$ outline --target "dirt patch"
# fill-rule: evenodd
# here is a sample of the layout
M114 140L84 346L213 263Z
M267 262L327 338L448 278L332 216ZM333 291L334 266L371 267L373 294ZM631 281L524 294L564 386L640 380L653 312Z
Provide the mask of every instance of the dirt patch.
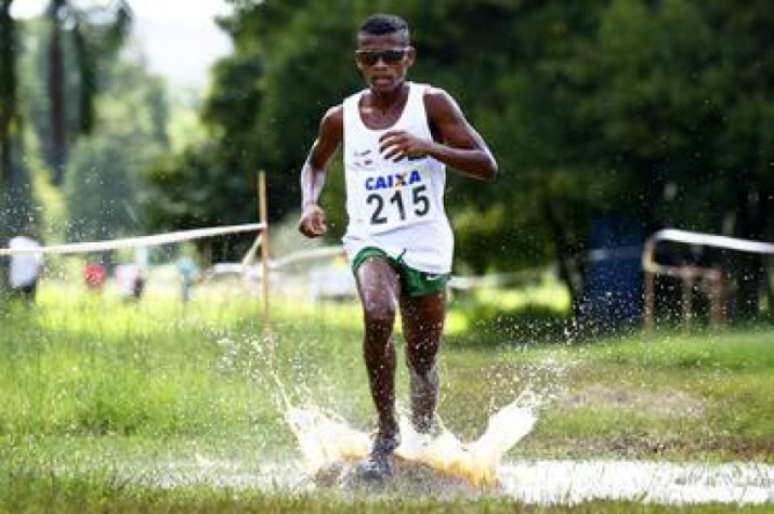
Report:
M623 407L637 410L649 415L661 417L688 417L697 418L705 415L705 405L702 399L683 391L676 390L662 391L635 390L621 387L616 388L595 384L577 391L568 391L559 401L561 406L567 408L576 408L588 406L600 406Z

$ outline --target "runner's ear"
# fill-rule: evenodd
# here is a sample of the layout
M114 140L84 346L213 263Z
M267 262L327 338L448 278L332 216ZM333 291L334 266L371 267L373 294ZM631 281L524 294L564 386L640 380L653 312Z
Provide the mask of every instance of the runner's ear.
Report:
M407 50L406 61L406 66L409 67L413 65L416 59L416 50L413 46L409 46Z

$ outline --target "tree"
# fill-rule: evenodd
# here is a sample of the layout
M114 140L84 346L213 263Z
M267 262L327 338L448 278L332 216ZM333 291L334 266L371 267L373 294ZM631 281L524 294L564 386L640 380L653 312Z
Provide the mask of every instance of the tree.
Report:
M121 60L115 63L106 71L103 93L97 99L98 114L94 121L100 131L87 138L80 139L73 149L65 180L64 190L69 216L68 232L70 238L75 240L106 239L142 232L146 219L140 204L144 191L143 171L168 151L167 123L163 84L159 79L149 76L141 64Z
M594 0L589 2L494 0L430 0L420 4L406 0L384 0L377 8L409 19L418 56L411 79L440 85L450 91L492 146L502 169L496 188L449 175L447 202L458 240L457 265L473 271L512 269L556 262L579 313L588 279L587 257L596 220L623 220L640 239L650 231L672 225L761 239L772 233L768 213L772 212L771 123L772 15L764 0L736 6L721 1L671 0ZM193 155L201 167L207 159L212 180L233 185L228 191L203 184L213 194L231 194L232 206L251 195L251 170L265 167L270 173L271 216L275 219L297 206L297 174L325 109L362 86L350 56L358 23L375 8L371 2L235 1L236 13L222 22L234 41L235 52L215 67L214 86L202 114L213 138L205 147L190 150L169 174L183 178ZM756 313L764 276L759 259L738 266L734 303ZM333 169L324 200L341 206L341 179ZM333 217L339 233L343 230L343 219ZM246 219L252 214L246 206L238 207ZM215 219L216 209L198 216Z
M713 1L702 7L708 23L715 28L716 66L714 75L716 91L712 99L723 120L713 142L717 173L713 198L724 218L718 226L729 225L730 233L739 237L758 240L774 238L774 225L770 216L774 211L774 171L772 164L774 153L774 94L771 87L773 78L774 50L771 43L771 29L774 24L774 16L767 2L759 0L746 4L744 9L736 9L723 2ZM737 286L732 314L741 319L752 319L758 315L761 290L768 290L770 300L774 299L770 276L766 271L764 259L755 256L735 260L732 275ZM774 314L774 308L770 302L769 312Z
M22 158L23 145L20 114L18 108L18 90L17 67L18 41L15 22L9 13L13 0L1 0L0 5L0 247L7 247L9 238L22 232L29 233L33 227L33 220L31 216L31 190L26 168ZM7 259L0 259L0 295L7 286Z
M213 70L213 86L202 111L202 118L210 133L210 140L166 161L150 172L149 179L155 191L147 205L156 226L183 228L209 223L242 222L255 218L255 172L262 169L268 172L269 214L273 221L298 208L298 174L325 108L345 93L353 90L359 80L348 56L342 59L342 49L350 46L355 23L353 15L330 17L324 3L292 2L268 2L246 6L232 18L222 22L234 41L236 53L220 61ZM311 47L296 36L301 33L314 34L315 44ZM292 34L286 31L291 26L295 27ZM207 198L199 203L195 198Z
M50 123L51 133L49 161L52 167L52 182L58 185L62 183L68 155L68 144L80 134L89 134L93 128L94 112L93 103L100 86L98 74L99 64L110 60L121 46L128 32L131 18L131 8L125 0L114 2L107 8L78 9L72 0L51 0L47 13L50 25L48 52L48 86ZM72 59L78 72L78 85L79 107L77 128L73 130L67 125L68 114L65 101L67 83L65 49L63 38L69 34Z
M587 92L578 102L578 129L589 136L585 160L600 162L619 171L624 186L617 197L650 231L665 226L678 226L760 240L772 235L768 213L772 212L772 176L766 155L773 155L772 136L766 121L772 112L771 75L761 63L772 58L770 40L771 12L762 2L753 2L740 9L719 1L708 5L687 0L667 0L655 4L633 0L616 0L604 12L592 51L580 55L572 78L575 86ZM742 318L756 317L759 309L758 301L767 282L760 258L727 257L725 267L734 270L732 315ZM607 205L615 205L615 198L607 197Z
M4 185L11 169L11 141L13 126L17 118L16 107L17 103L16 92L17 85L16 72L16 44L15 23L10 14L10 10L13 0L3 0L0 4L0 179Z
M7 247L9 236L6 219L7 213L7 203L4 198L8 189L8 179L11 172L11 127L16 115L15 109L16 103L16 79L15 68L16 64L15 41L15 26L14 21L10 14L10 10L13 0L3 0L0 4L0 247ZM0 296L7 286L7 259L0 259Z

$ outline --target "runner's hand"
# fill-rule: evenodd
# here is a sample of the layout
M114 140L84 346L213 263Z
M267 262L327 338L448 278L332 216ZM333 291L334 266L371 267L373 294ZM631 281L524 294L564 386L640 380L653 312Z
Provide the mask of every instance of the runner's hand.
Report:
M325 213L319 205L315 204L309 204L304 209L298 227L300 232L307 237L312 238L321 236L327 232L327 226Z
M406 157L414 157L427 155L431 148L434 142L419 138L405 131L388 131L380 137L380 151L383 155L385 159L391 159L396 162Z

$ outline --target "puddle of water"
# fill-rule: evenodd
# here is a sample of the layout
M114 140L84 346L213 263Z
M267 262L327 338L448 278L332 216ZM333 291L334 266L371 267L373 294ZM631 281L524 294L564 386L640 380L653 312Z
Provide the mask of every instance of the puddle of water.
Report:
M528 503L543 504L574 504L591 500L629 500L666 504L719 503L742 504L774 503L774 467L755 463L737 463L719 464L600 460L596 461L522 461L501 463L503 456L533 429L541 399L527 391L489 418L487 429L477 440L466 444L446 429L437 438L429 439L413 431L407 419L401 418L402 444L396 451L399 463L391 491L416 492L442 497L474 493L505 495ZM341 417L313 406L298 408L287 404L286 420L297 439L305 470L311 478L328 474L323 484L346 489L346 467L366 456L370 447L369 435L351 428Z
M668 463L633 461L535 461L531 462L512 462L498 468L498 477L503 493L526 502L543 504L552 503L573 504L593 499L616 500L634 500L651 503L678 504L708 503L712 502L744 504L774 503L774 467L752 463L705 464L699 463Z
M592 500L631 500L645 503L676 504L724 503L741 505L774 503L774 466L751 463L734 463L718 464L599 460L595 461L541 460L537 461L513 461L502 463L496 469L496 485L492 487L475 487L470 481L426 467L422 469L404 465L380 492L387 495L414 496L430 496L441 500L482 494L510 497L529 504L575 504ZM207 483L215 486L239 489L258 489L280 493L311 491L321 487L337 488L344 492L357 492L357 488L340 480L326 481L318 475L310 475L306 463L295 460L273 463L250 463L238 461L209 459L201 455L190 461L168 462L159 466L153 474L144 473L144 482L164 487ZM137 477L137 468L129 474Z
M527 391L489 418L486 431L475 441L466 444L446 429L435 439L417 434L405 418L401 419L403 442L396 452L398 465L396 473L382 493L399 496L423 495L443 499L480 494L507 496L531 504L574 504L591 500L628 500L665 504L723 503L732 504L751 504L774 503L774 466L751 463L708 464L629 461L579 461L557 460L502 462L503 456L533 429L541 399ZM170 487L185 484L205 483L231 488L256 488L281 493L310 491L320 487L336 488L344 493L358 492L346 478L354 463L367 456L371 442L369 435L352 427L337 414L312 405L293 407L281 387L286 422L296 437L301 459L292 458L279 462L268 462L249 456L235 460L210 458L200 454L187 461L154 462L155 471L139 473L149 483ZM134 476L147 467L140 466L130 474Z

